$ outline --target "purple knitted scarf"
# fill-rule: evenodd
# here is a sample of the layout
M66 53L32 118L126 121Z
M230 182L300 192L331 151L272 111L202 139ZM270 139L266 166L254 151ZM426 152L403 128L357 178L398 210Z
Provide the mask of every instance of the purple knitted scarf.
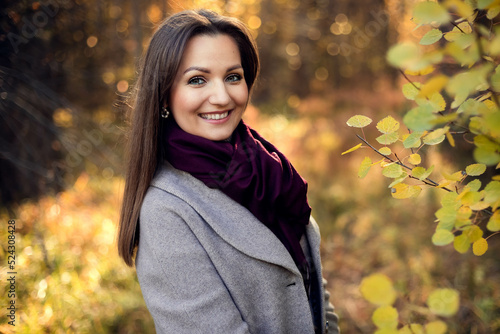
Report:
M286 157L275 147L256 132L241 121L235 130L230 141L222 141L216 142L184 132L172 119L166 125L166 143L165 148L166 158L175 168L189 173L211 188L219 189L228 196L246 208L258 219L270 229L285 246L303 275L308 271L307 262L299 242L309 221L311 210L307 200L307 183L297 172Z

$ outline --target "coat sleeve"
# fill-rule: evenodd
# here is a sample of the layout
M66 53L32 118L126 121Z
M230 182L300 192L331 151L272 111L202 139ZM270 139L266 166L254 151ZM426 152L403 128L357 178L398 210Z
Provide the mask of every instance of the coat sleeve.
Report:
M169 207L162 201L163 191L153 187L146 196L140 215L140 238L136 261L137 275L146 304L154 320L157 333L191 334L196 333L233 333L244 334L249 333L248 327L204 248L184 220L172 208L179 210L187 210L191 209L183 202L175 197L176 203L169 200Z
M324 295L325 317L328 324L327 331L325 331L329 334L333 333L334 334L339 334L340 332L338 325L338 317L333 306L330 301L330 294L328 290L326 288L327 283L326 279L322 278L322 283L323 281Z

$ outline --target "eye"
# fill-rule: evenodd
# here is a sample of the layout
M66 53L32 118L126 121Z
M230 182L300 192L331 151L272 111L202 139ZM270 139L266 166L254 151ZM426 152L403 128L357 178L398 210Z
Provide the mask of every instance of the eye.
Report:
M192 77L188 82L189 85L192 85L196 86L204 84L206 82L204 78L200 77Z
M238 82L242 80L242 75L238 74L230 74L230 75L226 77L226 81L231 82Z

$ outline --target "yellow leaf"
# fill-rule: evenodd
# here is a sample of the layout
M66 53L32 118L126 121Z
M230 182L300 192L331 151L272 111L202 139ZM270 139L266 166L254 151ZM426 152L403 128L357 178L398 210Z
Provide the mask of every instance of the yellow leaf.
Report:
M420 70L415 70L417 71L407 69L407 70L404 71L405 74L413 76L423 76L431 73L435 70L434 66L430 65Z
M428 98L429 97L434 93L438 93L445 87L449 80L448 76L442 75L438 75L434 77L433 77L422 86L418 95L420 97Z
M374 312L372 316L372 321L378 328L383 329L396 329L398 324L398 311L394 307L387 305L383 306L379 306Z
M392 152L390 148L388 147L382 147L383 148L379 149L379 152L384 155L386 156L391 154Z
M449 131L447 132L445 133L447 134L445 134L448 141L450 145L450 146L455 147L455 141L453 137Z
M419 165L421 162L421 156L419 154L415 153L416 154L411 154L408 160L408 162L414 165Z
M481 238L480 239L473 243L473 251L474 255L479 256L483 255L487 250L488 248L488 244L486 240L487 239Z
M359 144L341 153L341 155L343 155L354 151L358 149L362 146L362 143Z
M432 321L425 325L425 334L445 334L448 328L447 327L446 323L442 322L444 321L436 320L438 321Z
M493 232L495 232L500 231L500 212L496 210L490 218L487 224L487 229Z
M406 325L399 330L398 334L425 334L423 326L419 324L417 324L411 323L413 324Z
M465 172L459 171L452 174L451 175L444 172L442 174L445 178L446 179L450 181L454 181L457 182L462 180L465 176Z
M358 172L358 176L359 178L363 178L366 176L372 165L372 161L369 157L365 157L361 164L359 169Z
M402 183L397 183L399 184L394 185L391 190L391 194L393 198L400 199L404 199L413 197L417 197L420 193L422 189L418 186L414 186Z
M459 306L459 294L457 290L446 288L434 290L429 296L427 300L427 304L429 305L429 309L434 313L438 315L445 316L451 316L455 314L458 310Z
M390 134L398 130L399 128L399 122L395 120L392 116L388 116L383 119L377 123L377 128L381 133L386 134Z
M435 187L437 188L444 188L448 186L454 182L450 180L442 180L440 181L438 186Z
M472 33L472 29L471 25L467 22L464 21L459 24L458 23L458 27L459 28L455 27L449 32L444 34L445 39L450 42L456 41L459 38L465 34L469 34Z
M467 18L473 15L474 14L474 10L473 9L467 2L458 0L448 0L444 2L446 8L450 10L456 11L462 18Z
M362 115L354 115L356 116L352 116L347 122L347 125L351 127L361 128L365 127L371 123L372 121L370 118Z
M485 209L489 207L491 205L483 201L481 201L475 204L470 206L471 209L475 211L480 211Z
M500 6L494 6L496 7L491 7L487 12L487 18L491 20L495 18L500 12Z
M472 226L468 226L463 229L463 234L467 236L470 242L473 243L482 238L483 232L477 225L470 225Z
M446 106L446 102L441 94L436 92L436 93L431 94L429 98L429 104L435 109L434 112L438 112L444 110ZM437 119L442 123L444 123L447 118L452 118L452 115L447 115Z
M391 305L393 304L396 298L396 292L393 287L391 280L384 274L376 273L364 278L361 283L360 288L361 293L365 299L374 304L382 306Z

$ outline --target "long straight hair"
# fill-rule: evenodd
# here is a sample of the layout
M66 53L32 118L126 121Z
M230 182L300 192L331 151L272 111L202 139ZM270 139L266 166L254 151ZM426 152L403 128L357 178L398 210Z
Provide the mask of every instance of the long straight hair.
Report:
M257 49L255 42L245 25L236 19L219 15L214 12L206 10L184 11L173 15L163 21L154 34L142 60L140 72L131 97L131 107L128 119L130 123L127 141L127 168L125 178L125 186L118 233L118 248L119 254L127 265L134 266L134 253L139 241L139 215L143 200L151 181L163 162L163 156L162 119L160 115L160 108L168 103L171 88L182 58L186 45L191 38L198 35L212 35L223 34L232 37L239 49L246 83L250 93L259 71L259 61Z

